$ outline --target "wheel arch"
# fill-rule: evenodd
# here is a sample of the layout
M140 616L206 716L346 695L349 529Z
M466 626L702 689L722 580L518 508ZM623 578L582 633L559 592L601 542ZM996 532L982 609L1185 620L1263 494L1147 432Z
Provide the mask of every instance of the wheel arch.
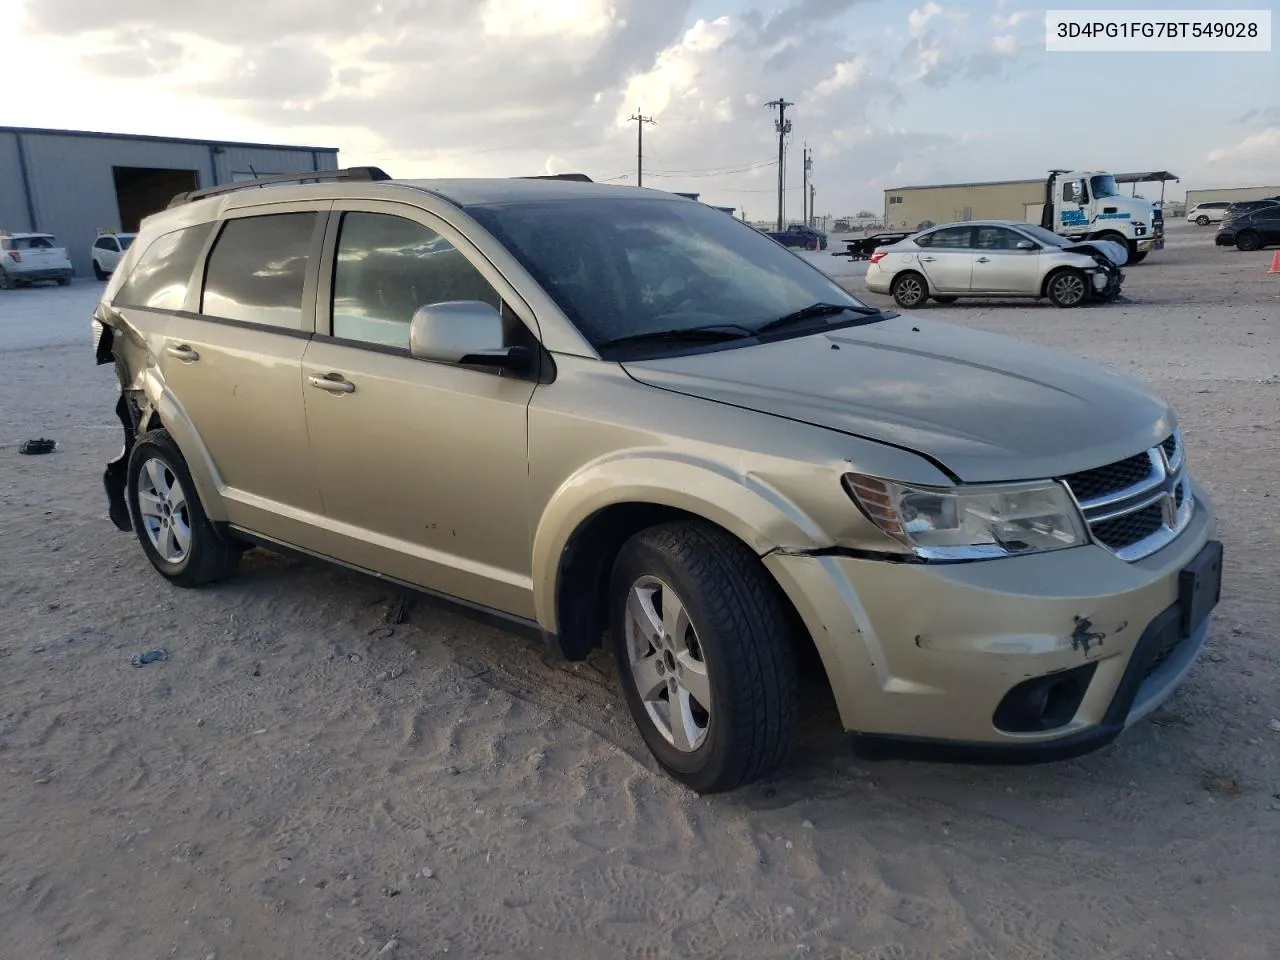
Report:
M209 453L194 424L180 403L156 373L148 371L143 382L141 393L144 399L139 415L139 434L161 427L167 430L184 458L206 515L213 523L226 523L228 517L221 491L223 484Z
M549 503L535 532L533 550L534 606L539 625L556 637L562 653L570 659L581 659L598 644L607 624L607 584L617 553L629 538L644 529L677 520L697 520L719 527L760 557L781 546L796 549L818 549L832 545L815 522L770 487L750 477L732 477L711 467L667 457L647 457L594 465L567 480Z

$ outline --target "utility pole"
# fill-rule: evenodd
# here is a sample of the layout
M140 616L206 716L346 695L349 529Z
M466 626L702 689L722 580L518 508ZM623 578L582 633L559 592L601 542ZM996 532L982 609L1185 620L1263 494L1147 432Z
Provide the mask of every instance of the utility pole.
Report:
M804 172L804 190L803 194L804 214L804 221L806 225L812 227L815 214L812 202L812 172L813 166L812 151L805 144L803 164Z
M656 120L650 117L646 117L637 111L637 114L629 118L629 120L637 123L637 186L643 186L643 128L646 123L651 124L656 124Z
M778 202L777 231L782 232L785 228L785 151L786 137L790 134L792 127L790 122L786 118L786 108L796 105L783 98L765 104L771 109L776 108L779 116L775 122L775 128L778 134Z
M810 221L809 226L814 226L816 222L816 214L815 210L816 198L816 188L811 182L809 185L809 211Z

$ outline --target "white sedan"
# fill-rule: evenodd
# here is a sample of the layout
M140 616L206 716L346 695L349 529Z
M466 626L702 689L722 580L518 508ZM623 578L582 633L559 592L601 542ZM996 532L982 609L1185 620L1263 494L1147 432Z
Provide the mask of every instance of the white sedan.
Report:
M1127 260L1127 252L1122 244L1105 241L1072 241L1035 225L1014 221L972 221L938 226L877 249L870 257L866 278L867 289L874 293L889 294L904 310L922 306L929 298L945 304L963 297L1004 298L1047 298L1057 307L1074 307L1093 299L1108 300L1118 296L1123 278L1120 268Z

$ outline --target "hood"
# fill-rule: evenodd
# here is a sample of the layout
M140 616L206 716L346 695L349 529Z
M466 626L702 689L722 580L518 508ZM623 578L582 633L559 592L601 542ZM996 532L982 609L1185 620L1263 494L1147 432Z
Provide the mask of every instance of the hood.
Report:
M1167 404L1135 380L1096 365L1012 339L938 322L898 317L886 321L772 343L680 357L624 363L628 375L650 386L793 420L916 451L936 460L962 481L1008 481L1059 476L1113 462L1156 445L1172 431L1175 419Z
M1095 240L1071 244L1061 248L1067 251L1084 253L1090 255L1097 253L1104 257L1117 266L1123 266L1128 260L1128 251L1126 246L1115 241Z

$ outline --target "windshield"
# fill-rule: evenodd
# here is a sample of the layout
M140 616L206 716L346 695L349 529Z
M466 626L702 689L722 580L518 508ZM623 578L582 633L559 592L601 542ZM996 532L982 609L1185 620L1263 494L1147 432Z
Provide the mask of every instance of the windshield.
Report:
M1113 176L1109 175L1098 175L1090 178L1090 186L1094 197L1099 198L1119 196L1119 190L1116 182Z
M1020 225L1019 229L1034 239L1046 245L1062 247L1067 246L1071 241L1038 225Z
M863 306L843 288L772 239L724 213L698 203L634 198L522 202L471 207L467 211L513 253L593 345L645 334L720 326L751 330L820 302L851 307Z
M128 250L135 238L135 235L119 235L116 239L118 240L121 250Z
M20 250L30 250L51 249L55 248L56 242L54 237L50 236L34 236L32 237L19 237L13 239L13 248Z

